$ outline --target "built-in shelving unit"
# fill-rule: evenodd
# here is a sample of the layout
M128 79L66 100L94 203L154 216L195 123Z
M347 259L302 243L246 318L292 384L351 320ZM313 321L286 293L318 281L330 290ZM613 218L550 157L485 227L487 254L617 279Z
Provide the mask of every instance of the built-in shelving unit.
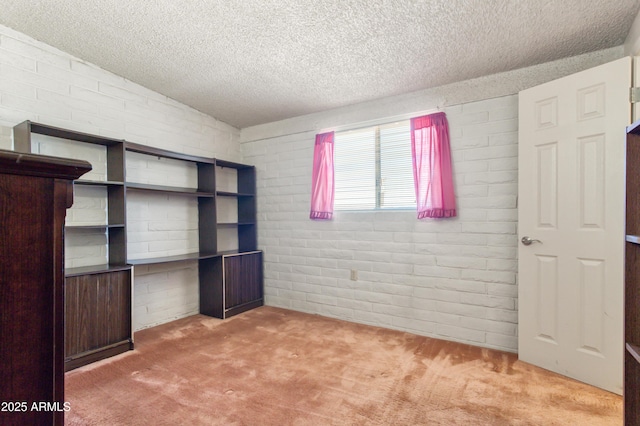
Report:
M625 354L624 397L624 417L625 425L640 425L640 190L640 122L637 122L627 128L626 187L626 234L625 267Z
M263 286L262 253L257 251L256 208L256 176L255 167L216 159L215 167L216 193L216 212L217 246L220 257L212 260L214 273L211 279L213 285L209 287L200 286L200 311L205 314L220 318L225 318L254 308L263 304Z
M104 263L93 265L100 271L105 265L114 266L121 266L126 264L126 235L125 188L124 141L85 133L72 131L29 121L25 121L14 127L14 145L17 152L33 153L34 137L38 135L50 138L55 138L63 142L73 141L100 147L104 150L104 163L99 166L91 159L83 158L83 153L77 154L73 147L63 152L63 156L92 162L94 169L89 175L100 169L102 180L93 179L87 176L74 182L74 187L99 187L106 188L107 217L105 223L98 225L88 225L76 224L72 219L67 218L66 229L93 229L99 232L107 232L107 239L108 253Z
M125 151L138 154L152 162L158 159L167 159L178 165L183 162L186 169L195 168L197 184L193 187L175 186L169 186L165 184L126 182L127 193L143 192L152 197L159 197L168 196L173 197L173 201L179 203L183 201L188 204L191 199L197 201L198 230L197 234L198 242L197 251L177 254L148 257L147 252L143 258L137 257L130 257L127 262L134 265L153 265L167 263L189 261L197 261L198 265L199 288L212 286L211 259L217 256L215 217L215 159L188 155L136 144L128 143Z
M216 160L216 181L221 182L215 194L221 206L223 200L229 201L234 208L234 212L229 215L219 215L219 220L217 224L219 228L236 229L237 235L237 247L223 251L230 252L236 250L242 252L254 251L257 247L256 216L256 178L255 167L221 160ZM235 220L231 221L224 220L230 216Z
M200 313L223 318L263 304L262 254L257 249L256 206L256 174L253 166L212 158L195 156L105 137L67 130L27 121L14 127L15 150L28 153L45 149L44 154L88 160L96 170L75 182L75 189L85 188L103 195L104 200L88 200L106 211L102 220L74 220L73 214L69 215L65 230L69 240L83 241L88 235L103 243L105 254L89 265L71 263L66 269L66 335L70 337L65 344L67 368L73 368L133 348L132 316L133 266L188 261L197 261L200 293ZM161 210L164 202L197 206L197 246L184 252L128 253L127 242L128 228L127 207L132 201L141 196L153 199ZM171 173L163 173L158 181L128 172L127 167L146 160L151 163L164 161L174 167L184 167L195 175L196 184L175 183ZM83 152L90 149L91 156L102 159L96 164Z
M94 170L75 182L76 203L82 203L82 196L77 194L82 187L103 188L104 199L100 205L105 210L103 223L85 223L68 216L65 228L67 243L73 245L74 239L89 234L106 245L106 257L96 258L92 265L65 267L65 368L70 369L132 349L134 344L133 337L131 307L133 270L126 260L126 213L124 141L59 128L29 121L25 121L14 127L14 143L16 151L30 153L34 151L34 145L50 143L54 147L46 151L60 151L63 156L91 162ZM90 149L95 149L101 161L84 157L88 154L77 146L77 142L90 145Z

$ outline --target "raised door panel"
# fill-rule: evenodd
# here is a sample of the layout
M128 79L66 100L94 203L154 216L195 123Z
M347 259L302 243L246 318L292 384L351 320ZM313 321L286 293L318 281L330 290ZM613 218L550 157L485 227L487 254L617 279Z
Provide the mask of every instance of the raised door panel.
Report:
M557 141L541 144L536 146L537 153L536 164L536 176L537 188L539 195L537 199L537 211L536 225L540 228L554 229L557 227L558 213L558 177L557 164L558 156Z
M599 230L605 229L605 208L606 204L605 191L606 177L605 172L606 168L605 155L605 139L603 134L596 134L583 137L577 139L578 151L578 198L579 222L578 226L582 229Z
M558 258L555 256L541 255L536 255L536 261L537 265L536 270L536 277L533 282L533 286L535 289L535 296L532 301L535 309L538 320L536 324L536 339L540 342L550 345L549 350L552 350L554 345L557 345L558 331L557 311L558 305ZM551 305L552 309L548 309Z

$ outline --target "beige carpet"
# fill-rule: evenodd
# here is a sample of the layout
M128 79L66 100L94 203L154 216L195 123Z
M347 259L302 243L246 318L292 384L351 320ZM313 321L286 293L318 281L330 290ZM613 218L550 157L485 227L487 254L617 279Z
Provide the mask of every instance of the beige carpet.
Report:
M72 409L66 415L66 424L73 425L507 425L621 425L623 398L518 361L517 355L269 307L262 307L223 321L199 315L135 333L137 350L66 373L66 398Z

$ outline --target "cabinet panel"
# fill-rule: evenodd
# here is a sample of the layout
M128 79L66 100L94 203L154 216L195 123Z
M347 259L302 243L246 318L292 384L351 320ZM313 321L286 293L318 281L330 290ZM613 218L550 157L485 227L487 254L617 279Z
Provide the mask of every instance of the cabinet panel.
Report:
M224 256L225 294L225 317L230 316L263 304L262 252L254 252L240 255L230 256Z
M625 355L625 383L624 406L624 411L625 425L632 426L638 425L640 419L639 415L640 399L640 392L637 391L640 389L640 362L630 353L626 350Z
M247 253L234 255L227 255L201 261L200 268L200 313L223 319L256 307L263 305L263 287L262 252L256 251Z
M200 313L206 315L218 318L223 318L224 308L224 299L222 295L224 283L222 263L222 256L217 256L213 258L205 259L199 261L199 293Z
M115 272L67 277L65 284L65 329L66 333L65 344L65 360L67 370L130 349L132 345L131 324L131 270L124 270ZM122 350L114 350L114 345Z
M225 306L227 309L244 303L246 297L243 293L247 292L243 287L243 263L242 261L244 256L235 256L231 257L225 257L224 260L225 288Z

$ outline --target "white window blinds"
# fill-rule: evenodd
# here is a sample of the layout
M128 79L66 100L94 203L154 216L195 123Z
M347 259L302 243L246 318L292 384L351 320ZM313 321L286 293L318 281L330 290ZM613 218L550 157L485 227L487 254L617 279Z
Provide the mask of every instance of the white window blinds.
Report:
M335 210L343 210L409 209L416 207L411 152L410 124L408 120L396 123L336 133L334 151L335 183Z

